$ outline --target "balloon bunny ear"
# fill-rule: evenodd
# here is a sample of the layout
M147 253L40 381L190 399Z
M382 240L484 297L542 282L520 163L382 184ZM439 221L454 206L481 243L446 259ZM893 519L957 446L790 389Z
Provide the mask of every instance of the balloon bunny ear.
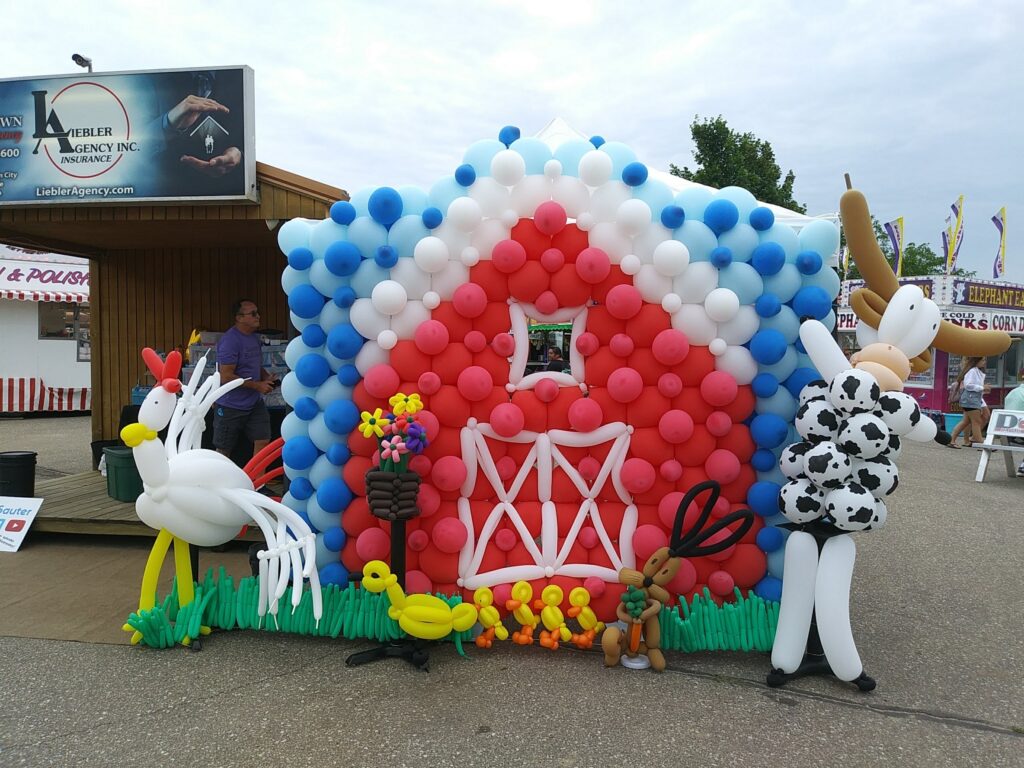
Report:
M704 528L720 495L720 487L717 482L709 480L693 486L685 495L679 504L673 526L669 549L671 556L689 558L710 555L724 551L738 542L752 528L754 513L747 509L734 511L718 520L708 528ZM682 530L685 514L691 503L704 491L710 491L697 520L685 534ZM742 521L739 527L720 540L707 545L703 544L737 521Z

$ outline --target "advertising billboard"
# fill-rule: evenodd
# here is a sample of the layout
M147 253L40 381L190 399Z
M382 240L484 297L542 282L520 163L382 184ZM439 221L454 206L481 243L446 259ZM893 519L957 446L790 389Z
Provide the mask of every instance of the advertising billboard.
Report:
M256 201L252 68L242 67L107 73L0 80L0 205L93 204L160 202L199 202Z

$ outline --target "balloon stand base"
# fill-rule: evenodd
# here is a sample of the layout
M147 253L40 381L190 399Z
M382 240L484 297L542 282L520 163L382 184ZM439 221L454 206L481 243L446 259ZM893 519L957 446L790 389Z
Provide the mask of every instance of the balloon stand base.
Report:
M780 687L795 679L810 676L819 676L836 677L826 659L822 656L807 654L798 669L790 674L774 668L769 672L766 678L766 682L769 687ZM862 671L859 677L849 682L862 692L869 692L875 689L877 682Z
M427 672L429 671L429 663L428 642L409 638L385 643L370 649L352 654L345 659L346 666L352 667L386 659L395 658L403 659L418 669Z
M646 655L639 655L635 656L621 655L620 664L628 669L637 670L643 670L651 668L651 663L649 659Z

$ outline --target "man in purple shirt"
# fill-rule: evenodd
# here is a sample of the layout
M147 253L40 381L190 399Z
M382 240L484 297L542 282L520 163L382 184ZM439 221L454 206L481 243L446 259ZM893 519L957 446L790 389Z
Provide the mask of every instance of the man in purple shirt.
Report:
M249 299L241 299L232 306L235 323L221 338L217 346L217 360L222 384L239 378L246 379L243 385L227 393L217 401L214 419L213 445L220 453L230 456L243 437L253 442L253 453L257 453L268 444L271 433L269 415L263 398L276 384L276 379L262 368L262 346L259 334L260 316L256 304Z

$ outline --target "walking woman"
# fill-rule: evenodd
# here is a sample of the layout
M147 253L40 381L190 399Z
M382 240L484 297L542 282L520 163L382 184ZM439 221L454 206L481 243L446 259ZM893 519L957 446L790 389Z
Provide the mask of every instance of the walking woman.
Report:
M961 393L960 402L964 415L963 423L954 430L953 441L954 445L958 433L962 425L965 432L969 429L968 442L980 443L984 441L984 426L989 412L983 396L991 389L985 382L986 357L974 357L968 359L967 364L962 368L958 381L958 387Z

